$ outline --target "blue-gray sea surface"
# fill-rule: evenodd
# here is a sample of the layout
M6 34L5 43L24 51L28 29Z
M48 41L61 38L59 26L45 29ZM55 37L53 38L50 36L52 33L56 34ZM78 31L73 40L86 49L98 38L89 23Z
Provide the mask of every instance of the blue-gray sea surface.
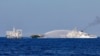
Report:
M49 38L45 39L47 38L43 39L34 39L30 38L18 39L6 39L5 37L1 37L3 38L0 38L0 56L100 56L100 40L99 38L95 39L75 39L55 38L51 39Z

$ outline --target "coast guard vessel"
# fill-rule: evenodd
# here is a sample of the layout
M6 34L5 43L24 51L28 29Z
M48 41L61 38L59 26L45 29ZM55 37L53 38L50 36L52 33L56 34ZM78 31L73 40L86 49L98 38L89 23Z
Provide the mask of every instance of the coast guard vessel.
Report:
M82 31L77 30L77 28L74 29L69 31L66 35L66 37L71 38L97 38L97 36L95 35L89 34Z
M7 31L6 33L6 37L9 38L22 38L22 30L20 29L16 29L14 27L12 31Z
M72 29L74 30L56 30L45 33L45 39L46 37L55 38L97 38L97 36L95 35L89 34L85 32L78 30L77 29L77 28Z

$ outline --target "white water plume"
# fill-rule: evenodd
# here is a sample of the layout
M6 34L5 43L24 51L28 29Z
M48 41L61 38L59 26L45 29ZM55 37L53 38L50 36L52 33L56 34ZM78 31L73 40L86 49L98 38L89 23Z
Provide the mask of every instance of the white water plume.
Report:
M45 33L45 37L51 37L49 38L53 37L51 38L58 37L62 37L60 38L66 37L66 34L70 31L68 30L52 30L54 31L50 31Z

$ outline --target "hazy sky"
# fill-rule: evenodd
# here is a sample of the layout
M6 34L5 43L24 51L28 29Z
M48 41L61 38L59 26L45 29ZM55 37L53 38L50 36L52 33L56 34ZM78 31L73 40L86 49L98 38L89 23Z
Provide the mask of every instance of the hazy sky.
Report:
M5 36L5 32L8 30L10 30L14 27L18 28L23 29L23 35L26 36L30 36L31 34L38 33L44 33L52 30L59 29L73 29L75 27L79 27L77 28L82 29L86 27L89 23L93 22L96 18L96 16L100 16L100 0L0 0L0 36ZM93 34L100 35L100 25L96 25L98 26L91 27L86 30L86 32Z

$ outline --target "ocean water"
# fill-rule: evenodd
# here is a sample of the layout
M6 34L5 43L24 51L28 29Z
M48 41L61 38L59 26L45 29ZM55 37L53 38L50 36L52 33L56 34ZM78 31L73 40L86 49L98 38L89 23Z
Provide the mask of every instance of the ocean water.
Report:
M95 39L75 39L59 38L55 38L49 39L51 38L45 39L47 38L43 39L33 39L29 38L19 39L6 39L5 37L1 37L0 40L0 56L100 56L100 40L99 38Z

